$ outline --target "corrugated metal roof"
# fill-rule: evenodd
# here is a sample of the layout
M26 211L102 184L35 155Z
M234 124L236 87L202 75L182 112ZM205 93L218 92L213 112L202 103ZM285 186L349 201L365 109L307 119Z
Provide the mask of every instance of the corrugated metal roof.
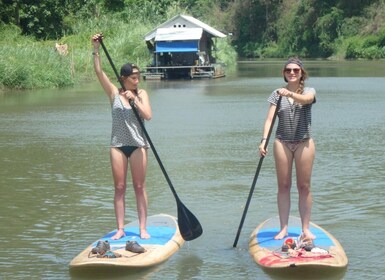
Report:
M205 32L209 33L213 37L217 37L222 38L226 37L226 35L212 27L208 25L193 17L185 15L178 15L160 25L156 28L145 35L144 37L146 41L149 41L154 39L157 33L157 30L161 28L185 29L198 28L202 28Z
M202 28L159 28L156 30L155 41L172 41L181 40L179 41L188 40L198 40L201 38L203 30Z

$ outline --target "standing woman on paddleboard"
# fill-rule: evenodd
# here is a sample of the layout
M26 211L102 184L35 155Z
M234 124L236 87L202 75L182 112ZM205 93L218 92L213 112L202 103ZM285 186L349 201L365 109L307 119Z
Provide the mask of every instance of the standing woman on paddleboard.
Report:
M275 90L268 99L270 106L264 126L263 135L259 149L261 156L266 156L267 152L264 147L265 143L272 121L275 111L276 105L280 96L282 96L280 107L278 111L278 116L279 120L274 143L274 154L278 186L277 202L280 220L280 231L275 237L275 239L283 239L288 233L288 223L290 211L290 193L292 181L292 171L293 163L295 163L297 184L299 196L298 206L302 224L303 237L314 239L315 237L310 231L309 226L312 206L311 183L311 177L313 164L315 156L315 145L311 135L311 112L312 104L316 102L316 93L315 88L305 87L305 81L308 75L303 66L302 61L297 58L290 58L285 64L282 72L284 79L287 83L285 87Z
M93 54L94 68L96 75L99 81L110 101L112 110L112 127L110 157L115 190L114 199L114 205L117 224L117 232L111 239L118 239L124 236L125 202L126 184L128 164L130 164L131 173L134 190L135 191L141 239L146 239L151 238L146 229L147 211L146 175L147 165L147 153L149 146L148 142L133 111L131 106L135 106L142 120L150 120L152 116L151 106L147 92L143 89L138 88L140 76L139 68L131 63L127 63L121 67L120 75L126 91L117 88L110 80L102 69L99 51L101 34L96 34L92 36L91 41L94 48Z

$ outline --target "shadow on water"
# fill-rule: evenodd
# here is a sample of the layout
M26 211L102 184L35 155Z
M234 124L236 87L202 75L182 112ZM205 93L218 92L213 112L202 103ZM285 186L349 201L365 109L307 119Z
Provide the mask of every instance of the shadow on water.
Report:
M146 279L150 279L152 275L159 271L159 266L149 268L132 268L116 267L80 268L70 268L70 273L71 279L141 279L145 280Z
M290 268L274 269L275 270L267 269L262 269L265 274L271 276L272 279L280 280L281 279L312 279L316 280L317 279L321 280L321 279L325 280L330 279L343 279L347 268L332 268L328 267L322 268L316 267L318 268L312 267L288 267Z
M71 279L139 279L144 280L149 279L153 279L156 274L163 269L167 269L164 264L160 264L152 267L135 268L125 267L106 267L72 268L69 269ZM203 260L198 257L194 255L190 255L177 259L175 265L179 268L174 276L179 280L185 280L187 275L189 279L193 279L201 274L201 267L203 264Z
M190 279L193 279L198 276L201 275L201 268L203 264L203 260L195 255L186 256L186 257L180 260L182 261L177 265L181 268L178 272L177 277L178 280L182 280L186 279L186 275L188 275Z

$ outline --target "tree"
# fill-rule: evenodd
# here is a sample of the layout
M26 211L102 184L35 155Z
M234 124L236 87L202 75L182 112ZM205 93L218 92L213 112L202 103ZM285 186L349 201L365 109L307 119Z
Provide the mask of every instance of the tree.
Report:
M36 0L18 0L14 1L4 0L0 4L0 11L1 21L7 24L12 23L18 25L21 29L23 34L28 35L32 35L39 39L56 39L61 37L65 30L64 20L66 16L78 13L86 8L92 7L105 0L72 0L48 0L44 1Z

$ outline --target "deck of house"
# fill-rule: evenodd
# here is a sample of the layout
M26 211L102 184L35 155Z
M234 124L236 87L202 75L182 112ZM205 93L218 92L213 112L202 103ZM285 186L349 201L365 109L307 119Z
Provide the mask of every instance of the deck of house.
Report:
M164 66L152 67L154 66L145 67L142 76L147 80L175 79L181 78L198 79L207 78L211 79L218 78L226 76L225 75L224 67L220 64L211 64L213 65L199 66Z

